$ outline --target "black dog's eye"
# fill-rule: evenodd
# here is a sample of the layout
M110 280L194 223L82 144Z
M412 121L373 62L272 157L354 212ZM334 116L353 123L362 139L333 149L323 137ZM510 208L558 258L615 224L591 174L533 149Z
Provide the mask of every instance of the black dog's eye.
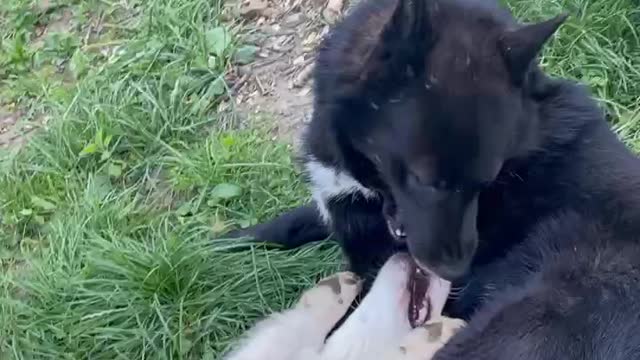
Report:
M406 179L408 184L412 186L417 186L415 187L423 186L424 180L417 174L413 172L407 170L406 175Z
M441 179L434 182L433 187L437 189L438 190L446 190L450 188L449 183L446 181ZM452 188L452 190L455 190L455 188Z
M430 178L426 178L425 176L421 176L410 171L407 175L407 181L409 186L419 189L424 190L434 191L442 189L442 186L446 186L446 183L438 181L434 183Z

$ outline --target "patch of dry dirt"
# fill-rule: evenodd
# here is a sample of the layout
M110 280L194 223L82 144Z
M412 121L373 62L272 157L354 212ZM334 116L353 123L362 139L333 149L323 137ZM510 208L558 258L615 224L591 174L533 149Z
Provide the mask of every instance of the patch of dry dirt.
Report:
M328 32L330 26L356 1L342 0L248 0L241 5L240 11L251 29L246 40L259 48L256 59L252 63L235 68L230 77L237 109L248 121L272 121L270 125L277 137L294 142L299 136L304 124L310 120L312 103L311 78L317 45Z
M312 87L310 75L313 69L316 48L333 23L358 0L247 0L231 9L244 19L249 31L246 41L258 48L255 60L246 65L235 67L227 79L233 91L234 107L247 125L269 122L268 125L277 137L294 143L306 123L310 120L312 104ZM21 124L19 111L4 111L0 107L0 148L21 146L36 126L32 124ZM51 31L67 31L73 26L71 12L63 8L57 18L50 23L37 29L35 41L36 43ZM101 21L97 21L92 27L99 28Z
M41 126L41 117L25 114L25 112L15 108L12 104L4 104L0 103L0 150L16 150L23 146L28 140L35 130ZM44 0L35 6L35 10L42 14L51 13L52 19L45 24L38 24L33 34L33 46L37 49L43 46L44 39L49 32L69 32L73 26L71 10L65 7L52 5L49 0Z
M3 110L0 106L0 150L5 149L13 149L21 147L27 140L30 134L38 127L31 122L21 122L22 114L20 111L11 111Z

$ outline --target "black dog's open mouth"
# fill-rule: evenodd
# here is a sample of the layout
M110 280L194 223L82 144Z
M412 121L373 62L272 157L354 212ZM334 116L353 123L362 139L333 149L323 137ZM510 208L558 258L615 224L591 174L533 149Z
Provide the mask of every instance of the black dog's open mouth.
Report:
M430 283L430 275L413 263L413 267L408 284L408 288L410 295L410 299L408 311L408 319L412 327L415 328L421 326L429 319L431 308L429 298L427 295Z
M387 227L390 233L396 241L402 241L407 236L403 226L399 220L398 211L394 201L392 200L385 200L383 207L383 215L386 221ZM390 197L385 198L389 199Z
M395 224L388 220L387 221L387 226L389 231L395 240L399 241L403 241L406 236L407 236L405 231L403 227Z

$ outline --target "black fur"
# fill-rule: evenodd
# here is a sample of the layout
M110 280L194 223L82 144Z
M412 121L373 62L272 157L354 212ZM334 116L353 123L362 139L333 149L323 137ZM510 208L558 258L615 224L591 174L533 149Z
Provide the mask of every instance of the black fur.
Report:
M501 359L543 359L570 360L587 359L618 360L640 358L640 334L636 331L640 321L640 270L638 263L640 248L632 241L622 241L596 219L585 217L574 212L565 212L540 223L528 239L510 251L507 257L480 270L476 279L471 281L469 290L477 293L485 304L472 318L467 328L455 336L435 355L434 360L464 359L490 360Z
M292 249L310 243L324 240L329 237L329 230L321 219L316 206L310 204L293 209L285 213L266 223L253 226L246 229L240 229L229 232L225 236L231 238L238 238L245 237L281 247L285 249Z
M564 17L529 26L518 24L507 11L488 0L366 0L334 30L321 47L317 62L314 116L305 140L305 161L316 161L336 171L349 174L374 195L355 192L327 199L331 230L344 249L354 271L369 275L399 244L406 246L413 256L443 277L454 279L458 289L445 309L448 315L471 319L470 325L439 352L435 359L632 359L640 357L640 337L635 330L640 324L640 246L640 160L613 134L600 108L583 87L570 81L551 79L536 66L535 55ZM289 220L263 224L254 237L296 246L306 242L302 235L289 239L290 225L304 223L307 234L324 234L322 222L305 211L302 218L289 214ZM406 229L406 235L395 239L387 229L388 222Z

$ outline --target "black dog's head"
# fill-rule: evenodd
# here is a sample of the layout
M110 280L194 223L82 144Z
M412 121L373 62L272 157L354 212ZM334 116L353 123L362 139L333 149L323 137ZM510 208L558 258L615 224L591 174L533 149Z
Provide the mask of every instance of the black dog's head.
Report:
M451 279L461 275L468 267L477 246L476 222L479 193L495 180L505 162L536 147L538 139L535 94L538 79L543 77L534 60L539 51L564 20L565 16L530 25L518 24L509 14L487 0L381 0L364 4L337 29L333 37L328 39L320 53L318 75L317 94L321 103L323 94L331 93L333 104L330 115L345 165L365 185L377 188L385 200L385 215L395 236L406 242L412 255L420 262L442 277Z

